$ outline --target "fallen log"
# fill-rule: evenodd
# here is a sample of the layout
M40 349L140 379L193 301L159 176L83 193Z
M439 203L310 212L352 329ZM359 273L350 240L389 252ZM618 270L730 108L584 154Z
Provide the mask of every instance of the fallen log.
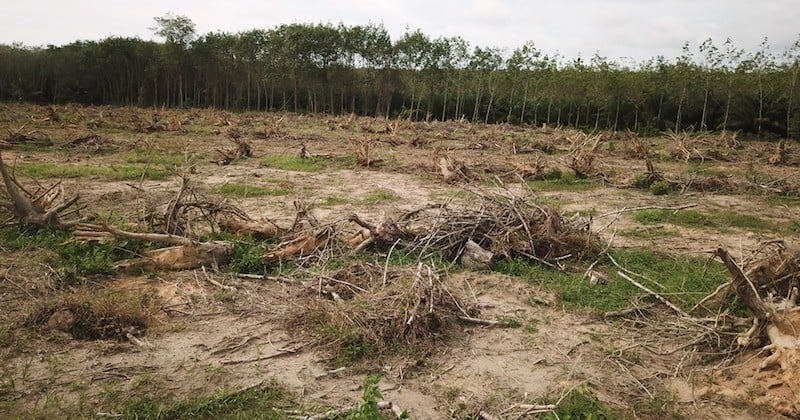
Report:
M226 241L199 242L182 236L168 234L142 233L127 232L103 223L99 225L93 224L79 224L73 236L79 241L98 241L112 239L125 239L168 244L174 246L145 251L141 257L119 261L114 265L114 269L127 269L137 267L153 269L181 270L199 268L204 266L215 267L227 264L230 260L233 253L233 244Z

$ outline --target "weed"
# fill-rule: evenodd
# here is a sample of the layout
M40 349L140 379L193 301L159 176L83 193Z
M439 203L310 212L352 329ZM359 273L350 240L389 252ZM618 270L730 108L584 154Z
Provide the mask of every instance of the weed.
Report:
M501 325L507 328L521 328L522 324L521 320L518 318L510 316L499 316L498 319Z
M227 183L212 188L211 191L224 195L238 198L242 198L264 196L282 196L290 194L294 191L293 186L286 184L275 187L268 187L256 185L235 183Z
M620 417L619 413L604 404L588 389L578 389L571 392L560 401L556 408L555 412L547 414L544 418L549 419L591 420L612 419Z

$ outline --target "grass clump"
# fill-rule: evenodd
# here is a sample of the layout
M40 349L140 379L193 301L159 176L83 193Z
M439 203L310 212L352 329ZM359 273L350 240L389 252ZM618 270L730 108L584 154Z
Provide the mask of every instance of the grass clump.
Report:
M739 213L728 210L714 210L707 212L702 212L695 210L682 210L677 212L670 210L653 209L640 211L634 214L634 220L645 225L653 225L665 223L692 228L703 228L724 231L730 228L734 228L758 231L771 231L780 232L786 229L774 222L752 215Z
M290 185L281 185L274 187L269 187L256 185L236 183L227 183L212 188L211 191L224 195L237 198L243 198L265 196L284 196L292 193L294 188Z

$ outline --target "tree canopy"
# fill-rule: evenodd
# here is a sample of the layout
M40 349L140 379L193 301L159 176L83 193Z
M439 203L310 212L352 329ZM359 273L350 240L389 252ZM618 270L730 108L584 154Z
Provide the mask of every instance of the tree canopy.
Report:
M798 78L800 71L800 39L784 52L773 52L766 38L757 51L746 52L727 39L720 44L710 38L696 47L686 43L681 56L671 61L659 56L637 64L620 64L598 54L588 59L546 55L531 40L512 50L470 45L460 37L433 37L414 29L393 41L381 23L352 26L325 24L289 24L237 33L217 32L198 35L192 20L184 16L169 14L156 18L152 31L164 41L158 42L113 36L99 41L76 41L63 46L31 47L20 45L0 45L0 99L58 103L69 102L144 106L213 107L235 110L278 110L296 112L369 115L422 119L465 119L490 123L565 125L588 129L629 129L639 131L685 130L737 130L766 135L800 137Z

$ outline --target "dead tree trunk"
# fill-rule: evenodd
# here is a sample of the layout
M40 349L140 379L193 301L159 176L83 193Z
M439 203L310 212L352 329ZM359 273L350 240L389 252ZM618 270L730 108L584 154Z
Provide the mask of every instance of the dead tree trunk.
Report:
M226 264L230 261L233 251L233 244L226 241L199 242L182 236L167 234L141 233L127 232L105 224L98 225L80 224L75 233L75 239L86 241L96 241L117 238L168 244L175 246L146 251L141 258L130 259L117 262L114 267L118 269L126 269L136 267L151 269L181 270L198 268L204 266L215 267Z

